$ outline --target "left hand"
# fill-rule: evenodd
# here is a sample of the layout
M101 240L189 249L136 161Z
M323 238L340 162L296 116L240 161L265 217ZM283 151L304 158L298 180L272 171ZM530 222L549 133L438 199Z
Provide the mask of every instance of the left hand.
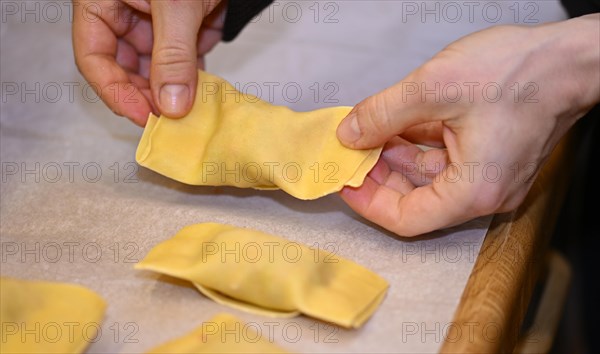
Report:
M137 125L144 126L149 113L164 114L170 117L181 117L191 110L197 85L197 68L204 69L204 57L221 39L227 1L212 0L208 1L187 0L178 2L162 0L74 0L73 44L76 63L81 73L96 91L106 105L118 115L126 116Z

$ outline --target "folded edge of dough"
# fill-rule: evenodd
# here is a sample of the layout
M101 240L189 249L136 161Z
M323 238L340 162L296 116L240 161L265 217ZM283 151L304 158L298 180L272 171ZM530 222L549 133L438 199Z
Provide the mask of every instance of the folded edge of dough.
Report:
M258 306L234 299L222 294L219 292L208 288L198 283L193 283L196 288L205 296L219 304L250 313L275 318L291 318L300 315L300 311L279 311L270 309L266 309Z

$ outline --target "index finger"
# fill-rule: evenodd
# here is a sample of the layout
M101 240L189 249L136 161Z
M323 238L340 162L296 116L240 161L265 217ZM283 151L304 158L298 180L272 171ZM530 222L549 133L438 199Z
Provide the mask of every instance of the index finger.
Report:
M151 110L151 105L123 68L116 62L117 48L118 43L117 36L121 36L129 31L133 23L127 16L131 16L131 10L119 1L104 1L78 0L74 3L74 12L72 36L76 64L83 76L97 92L105 104L116 114L126 116L139 125L144 125Z

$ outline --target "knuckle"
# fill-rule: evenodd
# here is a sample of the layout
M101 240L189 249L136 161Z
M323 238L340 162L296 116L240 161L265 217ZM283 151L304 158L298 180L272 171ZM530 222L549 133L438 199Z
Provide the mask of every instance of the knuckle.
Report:
M441 58L436 57L424 64L418 69L417 74L418 81L424 82L428 82L432 80L436 80L437 82L444 83L452 82L456 77L456 68L449 68L447 64L445 64L446 61Z
M442 88L451 85L463 85L466 78L470 77L469 73L465 70L469 69L474 70L473 66L476 63L472 63L467 67L464 65L459 65L456 63L464 63L465 59L454 59L455 55L452 50L446 49L424 64L416 71L415 78L418 83L430 89L440 86Z
M195 64L196 57L194 51L184 44L174 42L167 45L158 47L153 54L153 64L159 67L166 66L164 67L196 65Z

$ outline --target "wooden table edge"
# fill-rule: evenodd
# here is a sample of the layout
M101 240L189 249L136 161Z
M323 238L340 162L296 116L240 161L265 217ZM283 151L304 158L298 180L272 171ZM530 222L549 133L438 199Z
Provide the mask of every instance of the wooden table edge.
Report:
M566 194L574 154L577 146L576 134L569 134L556 148L536 179L524 202L513 212L495 215L489 228L451 324L446 324L446 330L440 353L481 353L512 352L519 336L519 332L537 280L543 268L549 243L562 202Z

